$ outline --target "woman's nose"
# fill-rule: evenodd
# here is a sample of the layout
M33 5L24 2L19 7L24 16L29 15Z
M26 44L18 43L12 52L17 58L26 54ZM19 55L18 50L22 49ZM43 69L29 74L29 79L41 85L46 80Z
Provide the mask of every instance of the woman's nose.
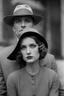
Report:
M30 53L30 48L28 46L27 51L28 56Z

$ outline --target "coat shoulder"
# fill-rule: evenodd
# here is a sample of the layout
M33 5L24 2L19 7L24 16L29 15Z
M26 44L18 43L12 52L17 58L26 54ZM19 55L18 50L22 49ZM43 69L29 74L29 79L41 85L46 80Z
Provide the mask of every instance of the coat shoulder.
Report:
M12 45L7 47L6 47L0 51L0 60L2 57L6 57L14 50L15 46L16 45Z
M47 53L46 58L54 58L54 55L49 53Z

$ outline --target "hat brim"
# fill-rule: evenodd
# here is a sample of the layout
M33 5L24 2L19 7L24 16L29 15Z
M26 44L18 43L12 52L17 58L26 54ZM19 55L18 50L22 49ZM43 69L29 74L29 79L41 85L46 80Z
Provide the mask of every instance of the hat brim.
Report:
M18 50L20 50L20 43L22 39L23 38L29 36L34 36L38 38L45 46L48 50L48 45L45 39L39 34L35 32L26 32L22 35L21 36L14 50L8 57L8 59L12 60L16 60L16 55L17 57Z
M5 23L12 27L13 26L13 22L16 17L18 17L29 16L33 18L35 26L37 24L44 19L42 16L36 15L9 15L5 17L3 18L5 19L3 19Z

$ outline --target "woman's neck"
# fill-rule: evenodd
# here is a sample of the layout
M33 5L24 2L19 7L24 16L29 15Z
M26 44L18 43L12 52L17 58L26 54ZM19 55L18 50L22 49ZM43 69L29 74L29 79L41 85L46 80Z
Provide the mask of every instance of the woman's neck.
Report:
M40 68L39 64L39 61L37 61L35 62L30 64L26 64L26 67L25 68L28 73L32 75L36 75L39 71L39 66Z

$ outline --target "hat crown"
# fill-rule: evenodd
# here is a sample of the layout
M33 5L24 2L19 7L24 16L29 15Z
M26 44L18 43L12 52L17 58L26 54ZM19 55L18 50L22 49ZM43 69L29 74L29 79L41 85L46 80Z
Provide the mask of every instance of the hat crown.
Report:
M21 10L25 10L23 9L30 11L33 15L33 12L30 6L26 4L22 5L17 5L14 10L13 15L16 11Z
M40 32L34 28L27 28L23 30L21 35L23 35L25 33L30 32L28 33L32 32L36 33L40 35L43 35L41 34L40 33Z

